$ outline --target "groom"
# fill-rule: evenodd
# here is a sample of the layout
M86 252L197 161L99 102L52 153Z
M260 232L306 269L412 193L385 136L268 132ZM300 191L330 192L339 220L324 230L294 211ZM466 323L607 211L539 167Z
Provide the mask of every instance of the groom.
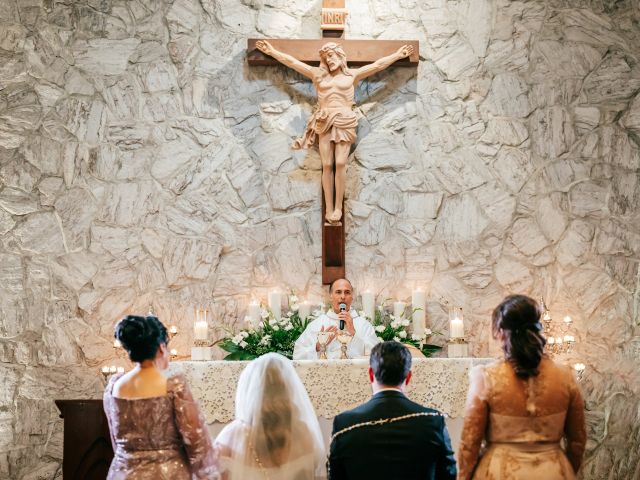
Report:
M328 480L456 480L456 465L444 417L438 411L424 407L408 399L403 392L411 377L411 356L407 348L398 342L388 341L377 344L371 351L369 374L373 395L368 402L354 409L338 415L334 420L328 467Z

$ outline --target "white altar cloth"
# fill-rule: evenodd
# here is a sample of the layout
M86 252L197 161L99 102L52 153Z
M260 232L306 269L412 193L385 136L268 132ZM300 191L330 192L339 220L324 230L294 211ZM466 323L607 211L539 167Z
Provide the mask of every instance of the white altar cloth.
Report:
M367 401L371 396L371 389L367 375L368 359L354 360L306 360L293 362L296 370L307 390L317 415L326 419L331 419L341 412L355 407ZM412 378L406 390L406 395L414 401L428 407L434 408L453 418L462 417L469 383L469 371L474 365L490 363L493 359L459 358L429 358L427 359L413 359L412 370ZM229 423L234 417L235 393L239 375L248 363L243 361L181 361L171 363L170 373L184 373L195 398L200 402L208 423Z

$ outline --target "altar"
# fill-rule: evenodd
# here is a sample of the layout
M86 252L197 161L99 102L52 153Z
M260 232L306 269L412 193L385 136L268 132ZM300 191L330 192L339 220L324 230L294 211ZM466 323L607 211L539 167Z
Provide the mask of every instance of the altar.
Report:
M353 359L355 360L293 361L294 367L306 388L319 420L327 446L329 442L333 419L338 413L355 407L367 401L371 396L371 389L367 375L368 359ZM412 360L412 378L405 392L410 399L425 406L437 409L447 415L447 424L455 450L459 441L463 418L465 401L469 383L469 371L474 365L491 363L493 359L465 358L429 358ZM222 428L234 418L235 392L240 374L249 362L235 361L182 361L171 363L170 373L183 373L204 412L211 434L215 436Z

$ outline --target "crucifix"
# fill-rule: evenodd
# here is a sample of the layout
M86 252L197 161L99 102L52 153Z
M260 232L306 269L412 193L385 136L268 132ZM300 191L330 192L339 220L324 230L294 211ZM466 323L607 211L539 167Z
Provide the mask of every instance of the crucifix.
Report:
M353 110L355 87L359 81L385 69L391 65L413 67L419 63L418 41L372 40L347 40L343 38L347 12L344 0L323 0L321 29L323 33L323 39L311 40L271 39L248 39L248 61L250 65L271 65L282 64L309 78L317 91L318 103L308 122L304 134L292 144L293 149L318 147L322 164L322 216L323 227L322 250L322 284L328 284L336 279L345 277L345 249L344 208L345 170L351 146L356 140L357 116Z

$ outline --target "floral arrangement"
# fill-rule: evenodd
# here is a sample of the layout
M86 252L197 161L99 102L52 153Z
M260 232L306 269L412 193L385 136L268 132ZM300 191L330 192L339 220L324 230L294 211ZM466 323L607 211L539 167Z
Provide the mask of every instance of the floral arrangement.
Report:
M257 326L253 326L249 317L245 317L246 328L242 329L239 333L222 338L216 343L228 353L223 359L228 360L251 360L270 352L279 353L292 360L294 343L319 312L315 312L303 320L299 315L298 299L293 293L289 298L290 309L280 320L276 319L271 311L266 307L261 305L261 320Z
M441 334L438 332L433 332L427 328L422 336L411 333L407 328L412 324L411 320L404 318L404 314L398 318L385 310L385 302L376 309L372 324L380 341L388 341L392 340L412 346L420 350L426 357L430 357L434 353L442 349L442 347L428 342L431 336ZM410 318L414 312L419 309L412 309Z

